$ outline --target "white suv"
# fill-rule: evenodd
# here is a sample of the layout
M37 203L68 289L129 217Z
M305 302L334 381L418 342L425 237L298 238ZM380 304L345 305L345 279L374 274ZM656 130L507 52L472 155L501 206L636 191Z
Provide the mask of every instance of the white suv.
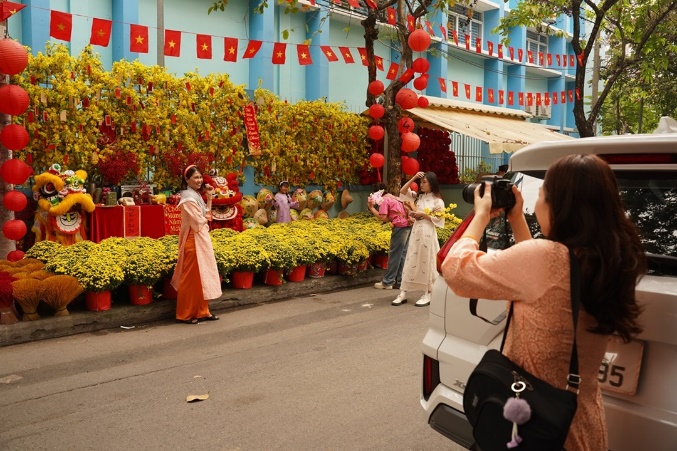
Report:
M600 362L599 382L603 387L610 450L677 450L677 280L677 133L648 135L626 135L540 143L528 146L512 155L508 175L523 193L525 211L533 234L540 234L533 213L538 191L548 165L562 156L574 153L597 154L607 161L615 172L627 211L639 229L649 261L649 272L637 287L638 298L645 308L640 319L644 331L627 345L611 337L604 362ZM469 314L469 299L456 296L440 275L435 284L432 294L429 329L423 341L423 374L421 402L432 428L468 449L473 446L472 430L463 413L463 393L468 377L487 349L499 347L505 320L494 326ZM487 230L488 252L495 252L512 244L504 232L506 222L500 219L491 223ZM485 318L501 320L505 313L506 303L479 299L478 314ZM450 239L460 237L467 224L467 219Z

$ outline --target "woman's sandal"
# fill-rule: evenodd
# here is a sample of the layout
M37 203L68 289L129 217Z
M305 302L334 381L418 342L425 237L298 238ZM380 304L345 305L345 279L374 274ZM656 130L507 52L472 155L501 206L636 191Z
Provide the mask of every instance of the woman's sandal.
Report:
M213 314L209 315L211 316L200 318L199 317L198 322L209 321L215 321L220 319L219 317Z
M193 318L193 319L184 320L178 319L176 319L177 324L178 323L189 324L196 324L198 323L198 319Z

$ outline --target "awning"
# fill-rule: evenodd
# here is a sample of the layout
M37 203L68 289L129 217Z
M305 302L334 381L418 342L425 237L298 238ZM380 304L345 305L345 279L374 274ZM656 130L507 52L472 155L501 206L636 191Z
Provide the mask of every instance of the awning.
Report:
M489 106L441 98L430 97L426 96L430 102L427 108L414 108L406 111L415 120L433 128L440 128L476 138L489 144L490 153L513 152L527 145L538 142L576 139L569 136L555 132L541 125L525 121L532 115L520 110Z

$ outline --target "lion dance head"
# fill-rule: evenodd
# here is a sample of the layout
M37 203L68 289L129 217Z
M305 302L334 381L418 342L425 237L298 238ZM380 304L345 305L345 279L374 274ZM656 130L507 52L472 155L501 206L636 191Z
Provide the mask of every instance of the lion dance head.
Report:
M38 208L32 230L36 236L36 242L44 240L55 241L67 246L79 241L86 239L86 217L83 212L94 212L95 205L90 194L86 194L85 183L88 174L82 170L73 171L69 170L61 172L60 164L53 164L48 171L36 176L33 188L33 195L38 204Z
M216 172L211 171L209 175L204 175L204 182L211 185L215 188L215 192L212 202L212 220L210 223L210 230L225 228L230 228L239 232L243 231L243 211L239 201L242 199L242 193L240 192L236 173L230 173L223 177L218 176Z

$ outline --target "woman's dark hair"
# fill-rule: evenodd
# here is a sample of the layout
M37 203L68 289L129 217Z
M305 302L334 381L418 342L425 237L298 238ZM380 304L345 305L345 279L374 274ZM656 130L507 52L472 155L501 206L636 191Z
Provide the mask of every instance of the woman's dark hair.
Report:
M646 259L643 247L635 227L626 215L619 193L616 178L607 163L595 155L571 155L559 159L548 168L542 188L550 208L550 230L548 238L564 244L574 251L580 262L582 279L582 303L587 312L596 318L597 324L590 332L602 334L617 333L626 341L642 330L637 321L641 309L636 300L635 289L637 283L646 271Z
M184 190L188 188L187 181L187 180L191 178L194 173L196 172L203 173L194 165L190 165L192 166L188 166L188 170L184 169L184 174L182 177L181 185L181 189ZM205 185L203 181L203 186L199 187L201 188Z
M440 190L439 183L438 179L435 173L430 171L431 172L424 172L424 176L427 180L430 186L431 191L437 198L442 198ZM419 192L417 194L417 198L422 195L422 192L419 188Z

